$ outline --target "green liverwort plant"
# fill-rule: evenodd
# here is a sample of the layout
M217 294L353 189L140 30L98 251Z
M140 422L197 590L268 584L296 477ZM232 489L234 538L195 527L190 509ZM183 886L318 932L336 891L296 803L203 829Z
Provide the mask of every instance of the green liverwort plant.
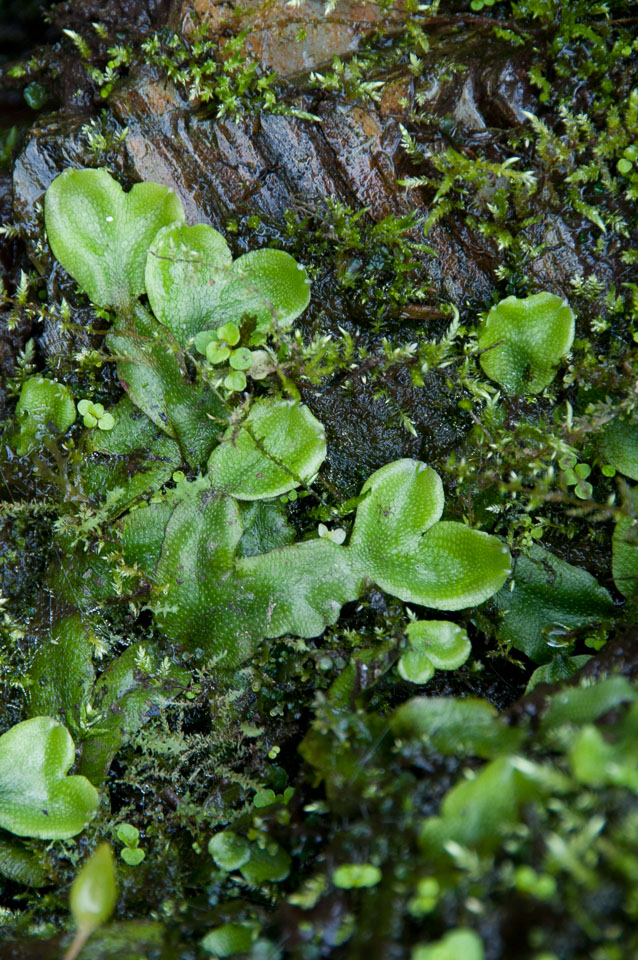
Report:
M203 330L215 329L234 322L240 328L242 317L251 316L254 326L251 343L263 342L264 333L275 323L281 330L289 327L308 305L311 287L305 269L284 251L266 249L250 252L233 261L229 247L222 235L204 223L188 228L178 223L161 230L150 247L146 267L146 288L153 311L158 320L172 332L183 347ZM223 332L219 340L232 348L239 342L231 327L224 330L232 337L229 341ZM212 363L222 362L213 358ZM206 345L201 352L206 353Z
M574 339L575 319L572 310L564 300L550 293L540 293L523 298L509 297L492 307L479 330L478 342L481 352L480 363L487 376L496 381L508 393L516 395L540 392L553 380L558 363L570 350Z
M9 442L19 457L34 451L46 436L64 434L76 420L76 409L72 394L66 386L55 381L39 376L27 379L22 386L15 412L17 427L10 435Z
M510 554L500 540L465 525L441 520L444 501L441 477L421 462L401 459L377 471L363 487L349 544L343 531L291 543L286 525L265 523L257 535L248 528L258 515L243 506L290 494L312 483L327 454L323 426L299 400L248 399L220 438L220 427L229 417L210 383L210 366L229 363L224 385L229 394L242 389L268 336L281 334L307 306L310 294L306 270L287 254L276 250L256 250L234 260L223 236L207 225L186 226L177 198L160 185L137 185L126 195L104 170L69 171L53 181L46 195L45 216L54 252L97 305L114 307L118 317L106 339L128 397L118 405L112 431L94 431L87 447L101 456L86 464L82 475L88 490L110 495L128 577L142 572L158 626L176 641L229 667L250 658L261 640L288 634L312 638L337 621L343 604L356 599L372 584L403 600L436 609L456 610L483 602L500 588L510 571ZM109 562L110 546L97 558L75 553L73 585L65 571L54 569L48 581L71 602L92 596L91 578L81 575L100 564L99 600L122 595ZM180 460L207 473L190 483L184 479L174 490L156 493L150 505L126 512L140 495L175 474ZM455 662L467 655L469 641L453 632L429 651L433 665ZM111 747L102 756L98 740L87 737L82 761L98 783L108 765ZM129 477L126 462L142 444L150 463L140 476ZM100 426L106 414L86 400L81 411L90 426ZM208 359L192 371L192 345ZM112 475L102 455L113 456L117 465ZM138 300L146 291L152 315ZM133 408L147 418L141 427Z
M47 190L44 209L47 232L53 253L65 268L84 288L95 305L128 311L137 297L145 291L144 273L148 248L160 228L175 221L183 221L184 213L181 202L172 189L153 183L136 183L127 194L105 169L69 170L56 177Z
M234 665L251 656L259 640L289 634L304 637L315 637L338 619L342 604L356 599L372 583L405 601L444 610L457 610L485 601L501 587L510 572L511 559L508 549L496 538L457 522L440 521L444 500L440 477L423 463L405 459L382 467L364 484L349 545L341 545L322 535L248 556L239 551L244 531L238 500L257 500L300 484L299 473L317 470L322 457L306 452L321 442L308 423L307 443L300 424L298 446L283 456L284 442L274 464L262 454L264 443L257 417L245 443L255 443L244 457L240 438L231 436L214 451L210 468L211 487L192 484L192 492L173 504L167 498L131 513L122 523L121 534L128 563L137 563L155 585L152 602L159 625L168 635L194 649L214 654L222 664ZM260 411L260 417L280 416L279 403L271 402Z
M324 460L327 452L324 428L304 404L294 401L263 399L254 403L239 430L232 426L210 456L208 468L214 487L240 500L252 501L279 496L301 485L311 483Z
M471 652L471 645L466 631L458 625L448 621L414 621L405 628L409 643L409 648L401 657L398 663L398 671L402 678L413 683L423 684L428 682L434 674L435 669L452 670L456 669L466 662Z
M228 361L228 368L221 380L228 395L244 390L247 374L259 380L274 369L267 352L249 348L264 345L269 335L287 328L309 303L310 285L305 269L284 251L259 249L234 260L224 237L207 224L185 226L182 204L172 191L157 184L137 184L126 194L105 170L73 170L59 175L48 188L45 200L45 222L53 251L67 271L80 283L96 306L115 308L118 317L105 342L116 358L118 375L133 403L165 434L178 443L183 460L197 468L206 461L216 443L216 423L228 417L219 397L208 385L209 373L201 363L192 379L185 353L196 342L213 364ZM89 426L101 426L101 418L88 408ZM153 314L144 308L138 299L146 292Z
M71 736L62 724L50 717L39 716L17 724L0 737L0 827L18 836L48 839L70 838L81 832L96 812L98 801L97 791L84 776L66 776L75 759L75 747Z

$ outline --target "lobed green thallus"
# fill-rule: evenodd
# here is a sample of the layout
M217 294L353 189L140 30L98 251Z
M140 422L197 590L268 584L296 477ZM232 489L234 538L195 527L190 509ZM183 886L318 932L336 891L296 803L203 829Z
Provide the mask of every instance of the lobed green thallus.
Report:
M49 587L79 611L54 625L54 642L39 649L33 662L28 719L0 738L0 756L10 768L28 736L34 758L28 790L35 803L16 814L9 789L0 799L0 826L25 837L71 836L82 829L98 803L93 783L100 784L117 749L145 720L149 702L163 704L188 678L184 670L162 663L140 644L133 644L96 680L92 662L93 642L81 612L90 604L123 596L113 565L114 549L146 590L158 627L173 641L228 668L249 660L262 640L289 634L310 639L338 620L342 604L356 599L373 584L406 602L440 610L457 610L485 601L500 589L512 569L509 551L499 539L460 523L442 520L444 497L440 476L423 462L404 459L383 466L364 483L350 539L319 535L296 543L276 498L312 484L327 454L324 427L300 401L265 395L237 407L232 423L215 387L216 367L226 361L247 380L256 354L261 375L270 334L289 327L310 301L307 272L283 251L261 250L233 260L223 236L205 224L186 226L180 200L159 184L136 184L128 194L103 170L68 170L53 181L45 197L45 220L53 253L99 307L115 310L115 320L106 340L126 394L107 415L102 406L84 398L77 407L86 424L81 481L86 497L103 503L111 535L99 554L80 550L48 570ZM16 448L22 454L44 440L51 426L62 433L76 421L75 403L67 388L41 377L26 383L20 401L29 427L22 426ZM469 656L469 640L453 626L439 621L428 664L451 669ZM74 756L72 739L61 721L84 743L79 777L65 777ZM412 645L429 646L427 623L408 628ZM186 464L200 475L190 482L178 468ZM196 363L197 376L190 376L186 355ZM226 397L237 393L232 380ZM408 651L402 668L410 671Z
M272 331L288 328L309 302L309 282L305 270L283 251L259 250L234 260L223 236L205 224L186 226L180 203L170 190L155 184L136 184L128 194L103 170L68 170L51 183L45 199L46 226L54 254L97 304L114 308L118 317L106 343L116 355L119 375L131 402L176 446L169 451L167 471L182 459L195 468L207 467L206 480L181 484L179 497L169 491L118 520L126 562L137 565L153 585L151 599L159 626L171 637L230 666L249 658L260 640L287 634L314 637L338 618L341 606L373 583L404 600L450 611L481 602L497 591L511 570L509 553L499 540L459 523L440 521L444 500L440 477L424 464L406 460L390 464L375 473L364 486L350 543L346 546L321 536L298 543L270 541L275 548L245 555L241 545L249 515L240 502L270 500L313 481L327 453L323 427L303 403L265 396L253 402L240 424L233 423L219 442L217 422L226 416L204 376L189 382L183 355L194 345L214 366L229 360L233 371L250 377L251 347L264 347ZM95 437L92 448L127 454L127 422L135 419L130 403L115 407L115 426L107 438ZM153 314L138 302L145 291Z

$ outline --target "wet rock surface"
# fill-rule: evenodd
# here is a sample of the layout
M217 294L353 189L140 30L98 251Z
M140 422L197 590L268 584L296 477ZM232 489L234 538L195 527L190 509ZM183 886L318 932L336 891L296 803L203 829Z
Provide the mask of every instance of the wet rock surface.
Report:
M364 204L373 220L414 209L427 213L427 202L416 192L407 193L395 181L409 169L399 145L410 84L409 72L386 86L381 103L352 102L322 93L297 97L297 105L318 115L320 123L264 113L235 120L207 118L198 102L189 102L165 77L141 67L110 96L110 106L120 125L129 127L124 150L129 180L148 179L172 185L180 195L190 221L205 220L221 227L231 211L254 210L278 221L299 202L312 203L329 196L351 203ZM522 109L532 97L515 65L510 62L480 72L477 67L449 80L434 78L428 106L436 118L451 116L464 137L486 132L485 114L500 110L502 125L519 123ZM34 130L14 172L16 214L21 222L28 221L50 180L65 166L87 163L87 148L75 143L77 131L95 112L89 111L69 128L64 122L52 120ZM443 295L463 300L487 295L495 256L490 246L471 251L465 241L439 225L429 237L440 262L432 269ZM345 52L343 36L351 19L360 40L362 22L379 23L379 8L363 5L339 6L339 15L324 22L321 3L291 8L280 2L270 9L262 30L273 38L280 37L283 23L316 23L319 40L316 56L304 64L303 74ZM211 24L218 32L239 31L244 23L225 3L172 9L168 22L183 24L189 15ZM280 62L268 53L268 44L257 45L258 28L252 23L248 49L260 58L263 69L274 67L284 77L298 46L284 34L285 58ZM122 16L140 32L161 18L161 4L136 19L122 9ZM440 135L434 130L432 148L440 144ZM245 16L266 18L264 13L249 12ZM114 14L108 7L101 20Z
M248 51L264 68L273 69L282 77L301 75L329 63L333 56L345 57L355 53L366 39L379 27L390 33L401 28L402 20L399 12L385 9L372 3L349 0L339 4L336 10L326 12L326 5L320 0L305 0L295 5L279 2L264 5L258 0L249 0L240 6L234 3L214 0L197 0L185 2L174 2L168 24L188 37L204 25L213 33L248 31Z

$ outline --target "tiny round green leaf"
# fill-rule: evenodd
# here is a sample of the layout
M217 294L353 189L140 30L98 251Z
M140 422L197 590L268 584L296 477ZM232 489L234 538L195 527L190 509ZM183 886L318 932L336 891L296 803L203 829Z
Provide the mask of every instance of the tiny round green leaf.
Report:
M449 621L419 621L408 624L406 631L411 648L400 658L398 670L403 679L420 684L428 682L436 669L456 669L466 661L471 651L471 644L464 629Z
M113 429L115 423L113 415L109 412L105 412L99 420L98 423L98 428L103 431L109 431Z
M252 354L250 350L246 348L238 348L231 354L229 362L231 367L236 370L246 371L252 367Z
M145 851L138 847L131 848L129 847L124 847L120 852L121 859L130 866L136 866L145 859Z
M345 889L370 888L375 886L380 882L382 874L380 869L376 866L372 864L367 863L365 864L344 864L338 867L334 872L332 876L333 883L338 887Z
M253 801L255 808L260 809L271 805L276 802L276 793L271 789L267 788L258 791L255 795Z
M246 953L250 948L253 941L253 931L250 927L237 923L227 923L212 930L201 940L201 947L207 952L218 958L226 958Z
M277 845L271 844L266 850L255 846L252 848L250 858L240 869L241 874L247 882L256 885L266 882L280 882L286 879L290 872L291 859L287 852Z
M208 850L217 866L226 871L230 871L241 868L250 858L250 846L247 840L231 831L226 830L212 836L208 844Z
M34 81L27 85L24 91L24 98L29 107L35 110L38 110L45 105L49 97L49 93L46 87L39 83Z
M592 484L585 480L581 480L575 485L574 492L579 499L588 500L592 498L593 492L593 488Z
M195 336L194 340L194 344L198 352L206 356L209 345L217 342L217 331L208 329L202 331Z
M137 845L139 841L139 830L134 826L127 823L123 823L118 826L117 832L117 836L120 841L128 846L133 847Z
M467 929L457 929L448 933L440 940L430 944L417 946L412 953L412 960L484 960L484 950L482 940L474 931Z
M232 370L225 378L223 382L226 389L232 392L241 391L245 389L247 385L246 375L241 371Z
M240 338L240 330L236 323L230 322L220 326L217 330L217 339L221 342L225 343L232 347L238 343Z
M205 352L208 361L213 364L219 364L225 362L229 357L231 352L229 347L225 345L219 345L218 341L212 341L209 344Z

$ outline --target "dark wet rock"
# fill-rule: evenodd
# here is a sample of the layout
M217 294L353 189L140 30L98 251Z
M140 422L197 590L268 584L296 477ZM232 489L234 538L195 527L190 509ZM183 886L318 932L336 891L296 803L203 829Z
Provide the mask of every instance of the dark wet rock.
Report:
M267 69L275 70L282 78L304 74L330 63L334 56L345 57L356 52L365 38L371 35L376 28L383 26L386 34L400 28L402 20L395 11L383 9L381 5L353 0L342 0L334 11L326 14L324 0L305 0L299 5L292 5L283 0L263 4L262 0L248 0L239 7L235 3L212 0L176 0L170 19L170 26L187 36L206 23L211 35L249 30L247 49ZM302 29L306 35L302 38L298 37Z
M455 408L443 400L441 377L434 374L428 377L424 388L414 387L406 367L374 383L353 376L351 388L338 386L317 391L303 390L304 400L325 426L328 448L327 475L346 495L355 496L364 480L384 464L403 457L418 459L428 462L443 456L461 441L462 431ZM408 411L413 421L417 437L408 432L397 415L400 410ZM383 398L375 399L374 395L382 384L392 399L388 402Z
M485 120L478 106L474 80L471 71L463 82L456 94L452 116L462 129L470 133L481 131L486 128Z
M264 114L258 117L248 116L236 121L200 118L175 89L158 78L147 75L126 86L112 102L118 119L130 129L125 147L132 172L137 179L153 180L172 186L183 202L188 222L207 221L221 229L230 216L248 210L281 221L286 210L302 199L310 202L341 193L342 187L331 171L331 154L314 124L293 117Z
M484 51L478 59L469 58L460 70L454 69L452 65L443 61L438 64L420 91L419 99L423 105L433 116L452 119L461 135L474 134L492 128L514 127L526 121L525 112L536 112L539 104L530 84L525 63L504 57L495 50L493 57L486 56Z
M418 192L408 193L396 183L401 173L400 127L396 119L383 114L374 104L348 103L328 97L315 108L322 124L266 113L237 120L202 119L174 87L149 72L124 85L111 101L119 122L130 129L125 146L132 178L153 180L172 186L183 201L189 222L206 221L220 229L238 212L255 212L281 222L287 209L307 208L331 196L356 207L364 204L375 221L391 214L398 216L420 208L425 216L427 208ZM494 255L487 241L477 257L461 224L457 238L448 226L436 225L428 239L438 255L430 270L440 295L459 301L487 299L493 286L489 270Z
M281 225L286 210L307 210L332 197L356 208L364 205L375 222L391 214L399 216L415 210L427 216L431 196L427 191L403 189L396 180L419 173L404 156L400 129L414 93L414 80L406 69L384 87L379 105L369 100L353 102L336 95L295 95L290 102L319 116L320 123L264 112L235 119L215 119L203 104L193 103L153 68L141 66L113 92L108 102L117 121L129 131L121 158L110 158L110 167L126 181L151 180L172 186L183 201L188 222L208 222L222 231L229 218L250 211ZM324 3L308 2L297 8L278 1L264 12L255 0L238 12L229 4L200 0L194 4L173 4L169 24L187 33L205 21L220 37L250 26L249 47L263 66L289 76L303 73L336 55L352 52L349 38L360 40L379 23L379 7L346 2L324 20ZM476 58L457 70L446 61L433 61L430 95L420 90L433 122L418 134L425 150L439 150L449 143L436 124L449 118L462 143L491 135L488 122L519 123L523 108L529 106L531 97L520 67L502 57L487 68ZM475 309L490 298L501 257L494 243L449 217L432 227L427 239L437 255L426 259L433 295ZM53 119L34 131L17 164L14 180L17 216L21 223L34 224L42 194L57 172L70 165L96 165L79 134L89 115L75 117L72 126ZM549 249L530 268L542 284L546 275L552 275L555 285L585 268L570 231L557 218L538 230ZM138 31L159 18L164 7L159 2L148 11L149 20L132 18ZM307 29L307 40L297 43L291 33L302 25ZM393 23L386 16L383 28L392 33Z
M0 278L5 289L10 289L16 280L15 262L17 254L15 242L7 237L0 236ZM10 174L6 171L0 171L0 223L9 223L12 218L12 183Z
M80 3L69 0L55 5L51 14L51 21L59 30L70 29L85 35L87 23L96 22L103 25L111 33L115 33L120 39L139 38L154 30L158 30L166 24L170 8L170 0L84 0Z
M33 129L14 170L15 216L26 229L29 253L40 270L49 274L52 266L38 242L41 235L40 206L45 188L66 166L107 165L127 185L143 179L172 186L184 204L188 223L207 222L223 232L230 217L255 212L268 222L281 226L288 209L306 215L331 197L355 208L365 206L372 221L416 211L426 217L433 194L429 189L406 190L396 181L419 174L401 148L401 128L414 93L414 77L400 66L382 93L380 103L348 100L336 94L287 92L285 101L318 115L320 123L260 111L235 119L214 117L215 107L189 101L157 68L141 65L114 89L108 101L112 118L129 132L121 152L97 157L89 152L84 127L95 108L68 118L55 114ZM324 5L314 0L294 8L279 0L265 11L253 0L239 13L229 4L198 0L193 4L173 3L169 24L188 33L204 21L223 38L249 25L249 47L265 69L273 67L292 77L349 50L352 36L360 40L379 23L379 7L345 2L324 20ZM491 143L499 134L490 126L496 122L508 127L520 123L522 111L535 103L522 67L497 51L486 68L485 37L469 43L470 56L461 67L433 55L429 94L420 89L430 120L417 131L424 152L441 150L453 143L459 150L471 150L472 142ZM431 285L431 299L450 299L463 312L480 308L490 299L502 257L494 241L468 228L462 215L436 222L426 238L436 255L424 255L424 268ZM571 276L591 272L591 263L578 246L572 230L555 214L548 214L542 222L529 228L531 241L547 246L527 267L539 286L565 295ZM160 21L167 9L159 0L142 13L133 2L110 0L98 20L120 13L138 34ZM469 48L451 39L450 50L465 58ZM297 44L292 35L303 24L307 29L307 40ZM73 4L63 4L58 16L72 16ZM443 34L434 41L433 52L447 40ZM393 23L387 16L383 26L392 33ZM424 239L419 229L413 239Z
M540 288L565 297L569 293L571 279L595 273L603 281L612 279L613 270L609 265L591 255L588 251L594 245L578 243L575 233L558 214L547 212L540 222L529 227L526 232L526 237L536 245L543 247L540 255L530 260L529 271ZM539 210L544 205L539 199ZM592 225L588 225L588 234Z
M414 206L396 184L397 174L395 159L400 141L400 131L393 119L382 119L366 105L336 103L327 99L320 105L318 113L322 121L320 130L330 148L334 164L338 169L351 195L359 204L368 207L376 220L391 214L399 215L409 212Z
M507 61L488 66L481 75L482 87L482 106L489 125L506 126L514 126L526 122L525 112L533 112L537 107L537 102L531 90L526 64Z
M479 75L476 67L465 67L459 72L449 70L441 63L419 90L419 101L422 106L432 117L448 118L465 134L486 130L486 124L479 101L480 89Z

